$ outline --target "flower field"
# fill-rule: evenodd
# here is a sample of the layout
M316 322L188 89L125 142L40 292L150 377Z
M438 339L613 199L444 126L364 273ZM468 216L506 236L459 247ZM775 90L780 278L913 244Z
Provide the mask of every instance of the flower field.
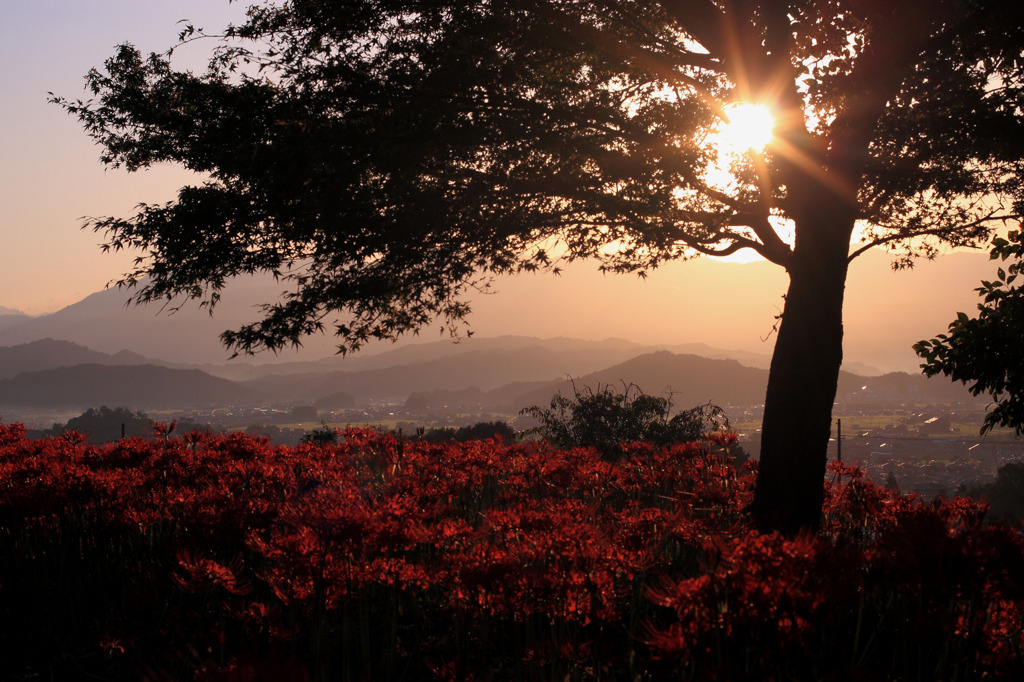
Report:
M542 443L426 444L370 430L346 430L337 445L272 448L265 441L237 435L184 434L162 426L154 437L92 447L76 434L31 441L20 424L0 426L0 680L318 680L1024 679L1024 537L1019 529L984 524L984 505L965 499L927 503L875 487L850 466L832 470L820 534L793 538L755 533L743 517L755 481L751 468L735 469L728 458L729 434L715 434L699 442L659 448L641 443L624 446L625 456L610 462L592 449L557 449Z

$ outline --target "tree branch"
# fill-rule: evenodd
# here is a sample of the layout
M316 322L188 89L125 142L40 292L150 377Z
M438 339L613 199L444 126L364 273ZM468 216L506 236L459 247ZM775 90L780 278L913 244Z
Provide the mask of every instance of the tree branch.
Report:
M1024 215L1012 214L1006 215L990 215L968 223L963 224L952 230L947 226L935 226L930 228L909 232L901 232L874 239L852 252L848 257L848 262L852 262L857 257L873 248L895 242L927 236L934 236L943 237L951 233L974 227L978 227L988 222L1005 222L1011 220L1024 220Z

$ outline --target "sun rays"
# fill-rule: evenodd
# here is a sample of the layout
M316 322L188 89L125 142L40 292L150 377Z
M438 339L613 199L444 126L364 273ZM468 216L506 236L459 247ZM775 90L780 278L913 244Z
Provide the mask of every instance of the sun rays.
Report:
M743 153L749 151L761 151L771 143L774 137L775 119L770 109L763 104L749 103L738 103L725 108L726 118L719 127L717 134L722 151L737 153Z

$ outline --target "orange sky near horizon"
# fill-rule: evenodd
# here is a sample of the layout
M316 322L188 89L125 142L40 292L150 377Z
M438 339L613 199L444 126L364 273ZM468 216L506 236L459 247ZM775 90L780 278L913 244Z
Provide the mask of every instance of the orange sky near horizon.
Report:
M111 55L119 42L131 41L144 50L161 50L174 43L183 17L212 30L242 16L245 5L221 0L94 0L16 0L4 4L0 32L0 56L7 67L1 77L5 94L0 109L0 213L0 305L34 315L52 312L99 290L125 272L134 254L101 254L101 236L80 229L83 216L128 215L139 202L165 202L188 177L180 170L162 167L135 174L103 169L96 149L76 121L46 99L48 91L70 98L81 97L84 73ZM557 278L545 274L501 282L494 302L481 300L471 321L475 332L488 337L517 327L524 334L540 336L619 337L654 343L704 342L720 347L770 353L772 321L782 305L786 273L761 262L745 268L703 260L669 265L642 283L627 275L601 277L588 265ZM908 343L942 332L958 310L972 311L977 297L971 290L992 271L983 258L963 260L940 258L911 272L891 273L884 257L855 260L847 290L847 357L887 367L907 366L908 347L879 332L882 326L907 328Z

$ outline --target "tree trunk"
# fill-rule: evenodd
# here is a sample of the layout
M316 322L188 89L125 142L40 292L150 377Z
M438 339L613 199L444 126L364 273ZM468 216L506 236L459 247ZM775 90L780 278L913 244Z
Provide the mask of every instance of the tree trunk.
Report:
M822 507L827 445L830 437L832 412L842 358L842 312L852 219L843 219L822 205L815 218L798 222L796 242L789 267L790 281L771 365L764 409L759 471L752 510L756 525L763 531L777 530L787 534L819 528Z

